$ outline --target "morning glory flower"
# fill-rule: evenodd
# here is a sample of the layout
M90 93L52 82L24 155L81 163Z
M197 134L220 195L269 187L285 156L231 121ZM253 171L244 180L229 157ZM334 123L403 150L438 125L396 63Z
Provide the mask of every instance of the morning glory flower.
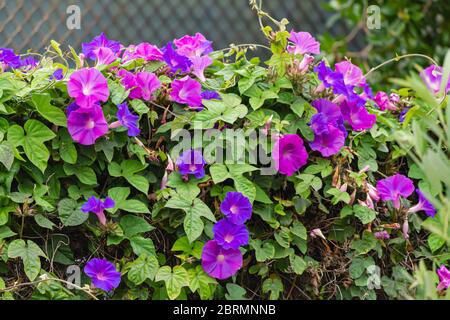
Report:
M207 40L201 33L196 33L194 36L186 35L179 39L174 39L174 43L177 48L177 53L184 56L191 58L195 56L199 56L208 54L212 52L212 42Z
M66 111L68 116L74 111L78 110L80 107L74 102L73 102L67 106Z
M97 58L96 53L95 55L95 50L103 47L106 48L110 49L114 54L117 54L121 49L121 43L107 38L104 33L101 33L100 35L96 37L89 43L83 43L82 46L82 51L85 57L89 58L91 60L96 60Z
M393 201L394 207L399 210L401 203L400 201L401 197L408 198L414 191L414 186L412 180L401 174L396 174L392 176L378 181L377 185L377 189L381 199L384 201Z
M197 179L202 179L205 175L205 171L204 167L206 163L205 159L203 157L202 153L198 150L189 149L183 152L179 158L177 159L176 164L178 168L179 173L183 175L193 175Z
M340 104L342 114L345 120L349 123L353 130L358 131L368 130L372 128L376 121L376 115L372 114L369 114L367 110L364 105L364 101L362 99L360 104L357 100L352 100L346 99Z
M99 101L106 102L110 95L107 80L100 71L94 68L85 68L74 72L71 75L67 85L69 96L75 99L75 102L82 108L90 109Z
M135 51L134 57L137 58L142 58L146 60L147 61L163 61L163 52L157 47L156 46L146 42L144 42L136 46Z
M390 239L390 234L386 231L379 231L374 233L375 238L379 239L383 239L384 240Z
M315 134L313 141L309 143L312 150L317 151L321 153L323 157L329 157L338 153L339 153L342 148L345 144L345 135L342 130L332 125L328 125L326 130L320 134Z
M274 161L276 169L281 173L286 175L291 176L303 166L307 163L308 158L308 154L304 146L303 141L297 134L287 134L277 140L273 147L272 153L272 157Z
M361 86L366 84L366 79L363 74L362 70L357 66L353 64L349 61L343 61L335 64L335 71L343 75L343 77L345 85L354 87L358 86Z
M290 53L303 55L308 53L315 54L320 54L320 44L310 33L306 32L294 32L293 29L290 33L289 41L291 41L294 45L288 45L287 50Z
M126 102L118 105L118 110L117 115L118 121L111 123L108 128L113 129L122 126L128 129L128 136L132 137L136 137L140 134L139 123L139 116L135 115L130 111Z
M193 57L190 59L192 63L192 73L199 79L203 82L207 80L206 79L204 75L204 70L213 63L213 60L208 56L204 56L200 57Z
M104 116L103 111L101 107L96 105L88 110L80 108L74 111L71 111L68 117L68 130L73 140L83 145L91 145L95 144L96 140L104 135L108 132L108 125Z
M1 63L14 69L19 69L22 65L22 63L19 55L16 55L13 49L9 48L0 48L0 61Z
M420 189L416 189L416 192L419 198L419 202L414 206L409 209L408 212L412 213L420 211L424 211L428 217L434 217L436 214L436 210L432 203L428 200Z
M237 273L239 269L241 269L243 262L243 258L240 249L226 249L220 246L215 240L211 240L206 243L203 248L201 259L202 268L207 274L214 278L222 280L230 277Z
M104 259L94 258L89 261L85 266L84 271L91 280L93 285L97 288L101 289L108 292L118 287L121 281L121 274L117 270L114 264Z
M215 91L208 90L201 93L201 95L202 99L207 100L220 100L222 99L220 95L220 94Z
M439 94L442 81L443 68L439 66L433 65L432 65L424 69L420 74L421 78L428 88L433 94ZM446 91L447 93L450 89L450 81L447 85Z
M227 218L231 223L238 225L244 224L248 220L252 217L252 205L250 201L246 196L239 192L227 192L225 198L222 202L220 206L221 211Z
M81 207L81 211L85 213L92 213L96 214L101 224L104 225L106 224L106 217L104 213L105 208L106 209L111 209L115 207L115 201L108 197L103 201L93 196L88 199L88 201Z
M153 73L145 72L138 72L135 77L135 82L137 87L133 90L134 92L133 96L137 96L147 101L153 100L153 93L161 87L161 83L157 76Z
M450 286L450 271L443 265L441 265L441 266L437 271L438 276L440 281L437 287L438 292L439 291L442 291L446 289Z
M104 47L100 47L100 48L94 50L93 52L95 55L97 63L97 67L99 65L108 65L116 61L117 57L116 53L115 53L109 48Z
M170 69L173 74L174 72L174 74L178 72L184 74L189 73L192 65L192 63L189 58L183 55L181 55L175 51L171 42L169 42L163 50L163 57L165 62L166 62Z
M228 219L222 219L215 224L213 228L214 238L218 245L225 249L239 249L240 246L244 246L248 244L249 238L249 233L247 229L244 224L238 225L234 224L228 221Z
M390 96L385 92L381 91L377 93L374 99L374 101L378 106L381 111L388 110L396 110L397 108L393 101L391 101Z
M341 111L340 107L328 100L324 99L319 99L311 103L312 105L318 112L311 118L310 125L311 128L315 134L322 134L328 132L328 126L331 125L334 127L340 129L347 137L347 132L344 125L344 120Z
M201 108L202 106L201 84L188 76L187 76L179 80L174 80L171 85L172 89L170 95L171 99L176 102L181 104L185 104L192 108Z
M63 69L60 68L56 70L52 75L51 77L50 75L50 80L57 80L59 81L63 79L64 77Z
M332 69L325 65L325 61L321 61L313 70L318 73L318 78L322 81L322 85L326 88L332 88L334 93L338 95L342 94L345 96L349 96L353 89L347 87L344 81L344 77L341 73L333 71Z

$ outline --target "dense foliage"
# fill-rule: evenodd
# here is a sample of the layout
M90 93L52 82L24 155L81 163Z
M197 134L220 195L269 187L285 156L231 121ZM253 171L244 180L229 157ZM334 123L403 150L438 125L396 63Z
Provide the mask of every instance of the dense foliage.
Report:
M277 29L262 26L270 44L271 58L263 64L257 57L247 59L248 46L213 51L211 43L200 34L178 38L161 49L148 43L125 47L102 34L83 46L83 53L65 52L53 41L44 55L17 56L11 49L0 49L0 190L0 294L3 299L311 299L439 298L450 283L447 264L448 224L448 132L449 113L445 109L450 60L441 68L433 65L417 77L396 81L399 91L373 93L360 68L345 59L331 67L321 53L320 44L307 32L286 31L286 22L272 20ZM254 2L260 18L268 17Z

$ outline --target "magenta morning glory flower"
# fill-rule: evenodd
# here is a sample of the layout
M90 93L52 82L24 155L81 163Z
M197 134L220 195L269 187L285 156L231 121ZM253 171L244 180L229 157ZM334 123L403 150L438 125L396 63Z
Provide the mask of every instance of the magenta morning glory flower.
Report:
M225 249L220 246L215 240L211 240L204 245L202 254L201 259L201 263L204 271L209 275L214 278L222 280L230 277L237 273L237 272L242 266L243 262L243 258L240 249Z
M201 84L188 76L181 79L174 80L171 85L172 89L170 95L171 99L176 102L182 104L186 104L192 108L201 108L202 105Z
M145 42L136 46L135 51L135 57L142 58L146 60L147 61L162 61L163 59L163 52L157 47L149 43Z
M442 266L437 270L437 273L439 277L439 281L440 281L437 287L438 292L439 291L442 291L446 289L450 286L450 272L444 265L440 265Z
M177 159L176 164L178 168L179 173L183 175L194 175L195 178L200 179L205 176L205 171L204 167L206 163L205 159L203 157L202 153L198 150L189 149L183 152L179 158Z
M221 211L227 218L231 223L238 225L243 224L251 218L253 208L251 202L246 196L239 192L227 192L225 198L222 202L220 206Z
M115 265L107 260L103 259L95 258L89 261L85 266L84 271L89 278L91 278L92 284L96 287L108 292L118 287L121 281L121 274L116 269Z
M153 99L153 93L161 87L161 82L155 74L147 72L140 72L136 74L135 79L136 88L133 91L133 97L137 97L149 101Z
M378 106L381 111L388 110L396 110L397 108L395 104L391 101L390 97L386 92L380 91L379 91L374 98L375 104L376 102Z
M443 68L439 66L433 65L432 65L424 69L420 74L420 76L430 91L434 94L440 93L440 89L442 81ZM450 81L447 85L446 91L447 93L450 89Z
M357 66L353 64L349 61L343 61L335 64L335 71L343 75L344 83L348 86L361 86L365 84L366 84L366 79L363 74L362 70Z
M163 50L163 56L164 60L167 64L169 67L171 72L174 73L181 72L179 73L185 74L189 72L192 65L192 63L189 58L183 55L181 55L175 51L171 42L169 42Z
M239 249L240 246L244 246L248 244L249 238L249 233L247 229L244 224L237 225L230 222L226 219L222 219L215 224L213 228L214 238L218 245L225 249Z
M400 174L396 174L392 176L378 181L377 184L377 189L380 196L383 201L393 201L394 207L399 210L401 204L400 200L402 196L403 197L408 198L414 191L414 186L412 180Z
M320 54L320 44L310 33L306 32L294 32L293 29L290 33L289 41L291 41L294 45L288 45L287 50L290 53L303 55L307 53Z
M309 144L312 150L320 152L324 157L328 157L338 153L342 148L345 144L345 135L342 130L339 129L332 125L328 125L326 131L320 134L315 134L314 140L311 142Z
M311 128L315 134L320 134L328 132L328 126L331 125L341 130L346 137L347 133L344 124L344 120L341 111L340 107L328 100L324 99L319 99L311 103L318 112L311 118L310 125Z
M104 116L103 111L101 107L97 105L87 111L80 108L74 111L71 111L68 117L68 130L73 140L83 145L93 145L97 139L103 136L108 132L108 125Z
M85 213L91 213L89 212L96 214L101 224L104 225L106 224L106 217L104 213L105 208L106 209L110 209L115 207L115 201L108 197L103 201L93 196L88 199L88 201L81 207L81 211Z
M82 108L92 108L98 101L106 102L109 97L109 90L107 80L100 71L94 68L86 68L74 72L71 75L67 85L69 96L75 99L75 102Z
M89 43L83 43L82 46L82 51L85 56L86 57L92 60L96 60L98 58L97 57L94 51L97 49L102 48L102 47L110 49L115 55L119 52L121 48L121 44L118 42L107 38L104 33L101 33L100 35L96 37Z
M212 42L207 40L201 33L196 33L194 36L186 35L179 39L174 39L174 43L177 48L177 53L184 56L191 58L195 56L199 56L209 54L212 50Z
M390 239L390 234L386 231L379 231L374 233L375 238L379 239L383 239L385 240Z
M428 217L433 217L436 215L436 210L432 203L428 200L420 189L416 189L416 192L419 198L419 202L414 206L409 209L408 212L413 213L413 212L424 211Z
M209 56L205 56L199 57L195 56L190 59L192 63L192 73L203 82L207 80L206 79L204 75L204 70L213 63L213 61Z
M349 90L351 93L352 89L347 87L344 81L344 77L341 73L333 71L332 69L325 65L325 61L321 61L313 70L318 73L318 77L322 82L323 86L326 88L333 88L333 92L336 94L342 94L349 97Z
M352 100L346 99L340 104L342 114L345 120L349 123L353 130L358 131L367 130L372 128L376 121L376 115L372 114L369 114L367 110L363 104L358 102L357 100Z
M117 115L118 121L113 123L109 126L111 129L116 128L120 126L127 128L128 132L128 136L133 137L137 136L140 134L139 123L138 125L139 120L139 116L135 115L129 110L128 105L125 101L124 103L118 105L118 110Z
M277 140L273 147L272 154L272 158L274 161L276 169L281 173L286 175L291 176L304 165L307 163L308 158L308 154L304 146L303 141L297 134L287 134Z
M100 47L100 48L94 50L93 52L96 58L97 64L98 65L108 65L112 63L117 59L117 55L109 48L104 47Z

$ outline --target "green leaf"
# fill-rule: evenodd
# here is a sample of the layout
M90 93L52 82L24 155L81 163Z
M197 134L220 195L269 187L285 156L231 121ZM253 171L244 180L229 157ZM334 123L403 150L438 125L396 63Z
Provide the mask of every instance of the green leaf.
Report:
M369 231L365 231L364 230L362 239L358 239L354 240L351 244L351 248L355 250L359 254L366 254L375 248L377 244L377 240L374 235L370 232Z
M202 233L204 228L204 224L201 218L202 216L213 222L217 222L213 214L207 205L197 198L193 200L182 198L178 193L167 202L165 207L175 209L179 209L183 210L186 214L184 221L184 229L188 238L191 243L195 241Z
M299 275L302 275L305 270L306 270L307 266L307 264L302 257L301 257L294 254L289 257L290 264L294 272Z
M39 215L34 216L34 218L37 224L42 227L48 229L52 230L55 225L54 223L41 214L37 214Z
M0 163L2 163L8 171L10 171L13 163L14 161L14 150L11 146L4 144L0 144Z
M129 239L132 248L134 253L139 256L143 254L152 255L156 255L156 253L153 241L149 238L145 238L139 235L135 235Z
M211 285L216 285L217 281L206 274L201 266L196 267L188 270L189 280L189 287L192 292L198 292L202 300L206 300L212 297L213 291L211 288Z
M226 166L222 164L214 164L210 166L209 170L214 183L218 184L226 180L231 177Z
M238 285L233 283L228 283L226 286L227 292L229 293L225 294L225 298L228 300L248 300L245 296L247 292L246 291L245 289Z
M292 226L290 229L291 232L296 236L304 240L307 240L307 230L305 226L299 221L295 220L297 221L294 221Z
M189 285L189 280L188 282L189 277L188 272L181 266L176 266L172 269L168 266L162 266L158 271L155 278L155 281L164 281L166 288L168 296L171 300L175 300L181 293L181 289Z
M203 247L203 243L199 241L195 241L194 243L190 243L188 238L186 236L180 238L176 240L172 248L172 251L177 252L177 251L181 252L188 257L192 256L200 260Z
M16 235L18 233L13 232L8 226L1 226L0 229L0 240L11 237Z
M65 113L60 109L52 105L51 104L51 95L44 93L33 93L31 99L33 105L36 109L45 119L54 124L58 126L67 127L67 119Z
M122 217L120 221L120 225L126 237L130 238L138 234L148 232L154 230L154 227L149 224L145 219L137 216L131 215L126 215Z
M345 204L349 204L351 199L349 194L336 188L330 188L326 193L331 195L333 196L332 200L332 204L335 205L336 205L340 202L344 202Z
M23 240L15 240L9 244L8 251L8 258L21 258L24 264L25 275L26 274L30 281L34 281L38 275L41 269L40 257L46 257L46 256L39 246L30 240L25 241Z
M76 167L75 172L74 172L76 177L84 184L89 185L97 185L97 178L95 173L93 169L89 167Z
M113 104L118 105L120 104L128 97L129 93L120 83L115 82L111 80L108 80L108 86L111 93L111 100Z
M159 267L159 263L156 256L143 254L130 264L130 268L128 272L128 279L136 285L140 285L148 279L153 281L155 277Z
M353 208L354 215L359 218L360 221L364 224L368 224L373 221L376 217L376 212L373 210L367 207L359 205L355 205Z
M263 293L270 293L269 299L272 300L277 300L284 289L283 284L280 278L276 275L271 275L270 278L266 279L263 284L262 289Z
M81 211L77 202L72 199L64 199L59 202L58 207L58 212L61 222L66 226L77 226L82 224L88 219L89 215Z
M445 243L445 239L444 239L433 233L428 238L428 245L433 254L434 253L440 249Z
M268 260L273 258L275 254L275 248L272 243L268 242L264 242L263 246L261 240L257 239L258 240L252 240L250 241L250 245L255 251L256 260L259 262L264 262Z

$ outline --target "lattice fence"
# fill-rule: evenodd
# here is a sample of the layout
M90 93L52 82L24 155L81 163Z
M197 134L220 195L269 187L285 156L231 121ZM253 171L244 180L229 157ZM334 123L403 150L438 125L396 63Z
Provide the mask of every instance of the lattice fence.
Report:
M264 41L260 33L256 15L251 11L247 0L83 0L0 0L0 47L11 47L20 53L28 49L39 51L53 39L63 44L70 44L78 49L81 43L104 31L109 37L120 41L125 44L146 41L161 45L175 37L190 33L201 32L214 42L215 48L223 48L232 43L245 43L259 41ZM287 17L296 29L309 31L316 35L326 31L326 15L318 0L265 0L264 10L274 14L276 18ZM65 24L69 15L65 12L69 5L78 5L81 10L81 30L69 30ZM343 25L328 31L342 34L346 31Z

